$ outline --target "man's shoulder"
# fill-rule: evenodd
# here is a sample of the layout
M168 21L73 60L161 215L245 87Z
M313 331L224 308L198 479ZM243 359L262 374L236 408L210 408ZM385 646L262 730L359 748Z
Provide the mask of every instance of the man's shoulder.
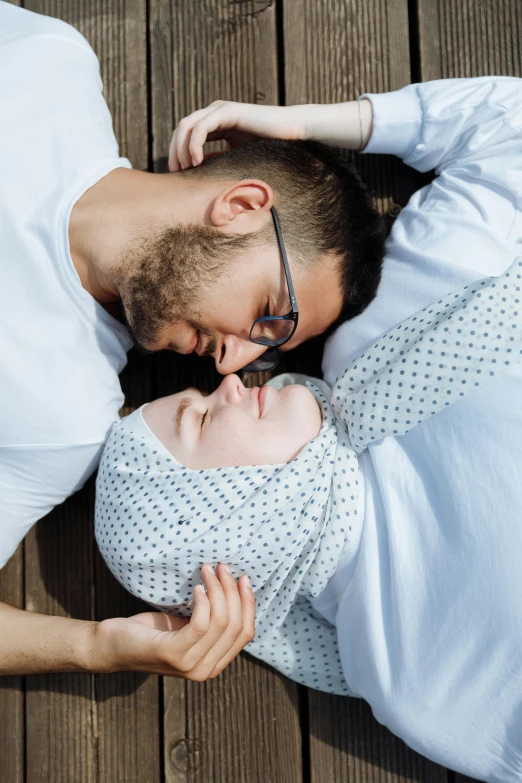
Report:
M12 5L0 0L0 46L31 39L31 43L33 47L36 39L52 39L55 46L57 42L77 45L90 54L95 56L90 45L83 35L71 25L59 19L32 12Z

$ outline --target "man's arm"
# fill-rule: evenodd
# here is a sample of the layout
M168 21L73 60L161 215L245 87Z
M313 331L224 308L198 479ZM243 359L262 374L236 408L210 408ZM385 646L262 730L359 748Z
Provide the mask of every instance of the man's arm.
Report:
M112 618L98 623L27 612L0 602L0 675L80 671L109 672L128 670L160 674L201 681L217 676L254 636L255 604L254 596L246 576L236 582L225 565L221 564L215 571L209 566L202 567L202 577L206 590L200 585L195 588L193 613L190 620L159 612L148 612L129 618Z

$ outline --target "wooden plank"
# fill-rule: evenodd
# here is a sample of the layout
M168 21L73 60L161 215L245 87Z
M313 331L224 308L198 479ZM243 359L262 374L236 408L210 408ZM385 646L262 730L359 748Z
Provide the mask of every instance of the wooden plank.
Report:
M338 0L328 0L318 3L313 0L295 0L284 3L284 38L285 94L287 104L340 102L354 99L366 91L384 92L400 88L411 81L410 72L407 0L353 0L349 3ZM395 203L403 206L415 189L416 179L414 174L394 157L384 156L356 156L352 156L374 193L377 207L384 213Z
M0 780L15 783L21 783L24 779L25 735L24 714L25 707L24 684L24 678L15 676L0 677L0 750ZM22 542L5 567L0 570L0 601L23 609L24 601L23 559L24 553L24 546Z
M487 0L477 3L472 0L417 0L421 75L423 81L442 78L479 76L488 74L522 76L522 6L517 0Z
M309 691L310 715L311 783L339 783L346 781L383 781L387 783L411 783L415 781L422 783L445 783L447 776L446 770L417 754L375 720L367 703L362 700L331 696L327 694Z
M27 677L26 707L27 783L67 783L78 780L95 783L96 778L96 711L92 709L93 677L88 674L53 674ZM56 509L36 526L26 537L25 552L26 609L52 615L70 616L80 619L92 619L92 552L91 513L93 498L93 487L91 481L87 487Z
M185 699L186 689L186 681L175 678L163 678L163 696L164 712L163 716L164 736L164 761L165 783L188 783L188 762L191 756L186 735L185 721L186 703Z
M234 783L299 783L303 780L301 738L299 718L299 688L295 683L277 674L269 667L243 654L232 663L219 678L202 684L187 683L187 702L186 772L188 783L206 783L210 781ZM169 783L177 782L181 779L174 778Z
M150 16L153 153L154 165L157 170L165 170L169 144L173 128L183 116L218 99L224 99L263 104L278 103L275 7L273 0L201 0L197 3L188 3L183 0L150 0Z
M120 145L121 154L129 158L134 167L144 169L148 167L147 73L146 28L146 0L100 0L91 3L80 0L25 0L25 8L59 18L75 26L87 39L99 58L105 96L111 112L116 137Z
M127 783L159 782L161 777L160 713L158 677L129 672L122 672L117 674L95 676L95 688L98 730L98 768L99 780L120 781ZM126 592L116 581L106 567L98 551L95 555L95 615L98 620L116 616L130 616L142 611L150 611L149 607ZM153 398L156 357L133 354L129 357L129 363L121 377L122 387L125 393L125 405L121 415L125 415Z
M283 680L270 670L244 657L237 661L216 681L202 685L181 683L170 679L164 681L164 704L165 772L168 783L220 781L253 783L284 780L289 782L301 780L300 733L296 686ZM155 170L166 171L166 158L172 130L183 116L219 98L270 104L278 102L275 4L270 0L205 0L193 5L180 0L151 0L150 13L153 156ZM191 384L212 391L219 381L211 363L189 357L159 357L159 394L173 393Z

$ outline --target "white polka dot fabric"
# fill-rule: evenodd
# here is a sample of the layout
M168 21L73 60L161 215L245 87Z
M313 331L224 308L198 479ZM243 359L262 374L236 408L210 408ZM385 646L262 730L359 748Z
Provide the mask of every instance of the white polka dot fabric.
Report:
M338 652L336 632L311 606L309 600L319 595L335 571L340 558L355 561L363 523L359 511L359 470L356 456L372 441L403 434L438 411L465 396L504 368L521 360L521 335L519 314L522 261L519 257L502 277L485 279L447 296L396 327L377 342L336 381L331 406L320 386L309 385L323 409L323 425L319 435L288 465L191 471L178 464L153 436L138 411L113 427L102 458L97 482L96 539L110 570L129 591L163 610L190 613L192 591L203 563L229 562L235 576L249 573L258 605L256 638L247 649L300 683L329 692L348 695Z
M185 614L191 613L193 587L200 582L200 565L228 562L235 577L248 573L257 601L256 638L247 649L298 681L329 692L349 693L341 671L335 629L314 612L308 600L320 594L334 573L341 553L358 548L362 522L358 517L359 471L355 453L348 443L346 426L334 417L332 409L319 385L309 384L324 413L321 432L290 464L192 471L177 462L148 429L140 409L114 426L103 454L97 480L95 529L97 542L108 567L127 590L160 609Z
M422 421L463 397L521 358L522 322L520 304L522 277L522 260L519 256L502 276L481 280L441 299L391 330L350 366L334 386L332 401L335 413L348 424L351 443L359 454L370 442L404 434Z

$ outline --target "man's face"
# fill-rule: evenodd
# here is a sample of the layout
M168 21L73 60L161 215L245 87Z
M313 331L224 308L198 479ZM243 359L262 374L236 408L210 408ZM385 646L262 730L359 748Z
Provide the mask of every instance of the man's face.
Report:
M168 235L141 242L138 250L132 249L132 275L120 279L119 287L126 319L135 341L147 350L171 349L184 354L213 355L219 373L228 374L237 371L262 354L266 348L251 341L249 337L253 320L264 315L283 315L291 309L284 270L275 238L271 242L267 230L253 243L248 236L230 236L218 231L194 225L169 229ZM324 331L338 317L342 302L340 278L335 259L325 256L309 272L289 260L299 311L299 324L291 340L281 348L287 350Z

